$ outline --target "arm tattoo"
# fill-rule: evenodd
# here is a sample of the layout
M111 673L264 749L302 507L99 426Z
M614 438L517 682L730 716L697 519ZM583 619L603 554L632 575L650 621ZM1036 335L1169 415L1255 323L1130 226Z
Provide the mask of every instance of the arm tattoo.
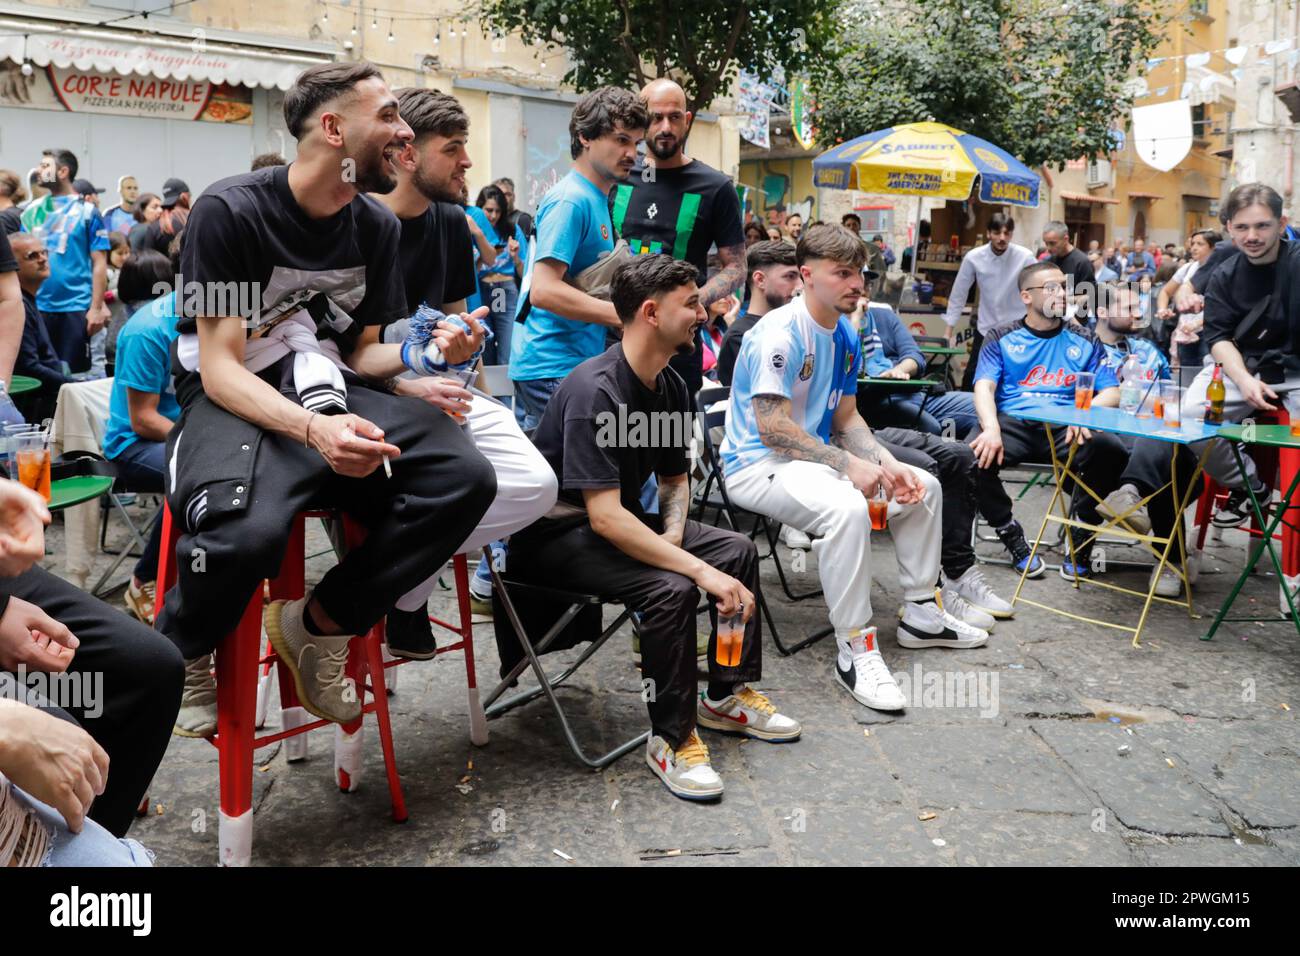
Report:
M743 284L745 275L745 259L746 249L743 242L738 245L718 248L718 254L722 267L704 286L700 291L700 303L706 307L712 303L730 294Z
M868 427L864 424L853 424L844 430L833 434L832 442L858 458L880 464L880 446Z
M683 531L689 508L689 481L677 483L661 481L659 487L659 505L664 533L679 538Z
M843 449L831 446L810 435L790 418L790 399L774 395L755 395L752 400L761 440L769 448L792 459L809 461L827 465L842 473L848 468L849 453Z

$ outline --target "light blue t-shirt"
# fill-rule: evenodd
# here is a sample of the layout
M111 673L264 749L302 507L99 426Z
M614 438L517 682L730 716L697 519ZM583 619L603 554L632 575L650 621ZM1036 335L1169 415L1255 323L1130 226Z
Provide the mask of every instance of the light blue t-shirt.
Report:
M173 422L179 419L181 410L175 396L171 371L170 346L178 336L174 294L167 294L136 310L122 328L118 338L113 385L103 452L106 458L113 459L140 439L131 427L127 389L160 395L157 412Z
M492 262L483 262L476 243L473 245L476 267L476 274L480 276L493 273L509 275L514 273L514 265L507 247L503 247ZM495 246L503 241L501 233L496 230L481 207L468 205L467 211L483 231L488 241ZM520 227L516 224L513 228L513 237L519 245L519 254L522 262L528 264L529 244ZM510 228L507 222L505 229Z
M778 395L791 400L791 418L807 432L829 444L832 419L843 395L856 395L861 365L861 343L849 319L841 315L834 330L819 325L808 312L804 299L800 297L766 314L744 337L735 364L725 436L720 452L725 475L733 474L774 454L761 440L753 407L754 395Z
M107 252L110 247L107 228L97 207L75 195L50 197L52 204L50 213L33 232L44 239L49 255L50 275L40 287L36 299L38 308L43 312L72 312L89 309L93 293L93 275L91 251Z
M536 232L520 294L520 308L528 301L535 262L552 258L567 265L567 277L572 278L595 263L600 255L614 248L614 234L606 195L576 170L572 170L545 194L536 217ZM522 328L516 328L511 344L510 377L516 381L562 378L582 362L601 353L605 346L606 326L568 319L546 309L531 307Z
M1102 343L1092 332L1072 322L1062 324L1052 331L1034 330L1022 319L1014 324L994 331L982 343L974 380L992 380L995 384L995 400L999 412L1014 417L1040 403L1073 406L1075 399L1075 385L1078 373L1089 372L1095 374L1094 387L1097 393L1118 384L1114 373L1107 363Z

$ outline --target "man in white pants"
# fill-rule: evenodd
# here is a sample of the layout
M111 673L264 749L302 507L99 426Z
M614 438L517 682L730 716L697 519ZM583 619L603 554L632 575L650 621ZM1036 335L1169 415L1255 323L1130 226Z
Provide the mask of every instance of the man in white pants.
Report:
M989 635L945 613L934 600L941 559L941 490L937 479L924 470L898 462L874 437L856 409L857 378L861 367L861 345L848 317L863 292L862 268L867 254L862 241L840 225L810 228L798 243L796 253L805 295L766 314L745 337L736 362L722 460L729 495L740 506L809 532L838 647L836 678L861 704L880 710L901 710L906 702L880 653L872 620L869 498L881 493L888 500L889 523L894 538L905 605L896 637L900 646L969 648L984 645Z
M412 313L423 303L449 313L463 311L465 296L476 287L469 222L455 203L463 197L465 172L472 164L466 151L469 119L456 99L437 90L408 88L397 93L400 112L415 136L395 158L397 188L379 198L397 215L402 228L401 269L409 308ZM518 426L513 411L482 392L463 388L464 375L452 372L445 376L404 377L396 384L396 392L419 397L466 425L479 452L491 463L497 477L497 494L485 515L457 553L469 555L473 567L482 548L532 524L554 506L559 488L551 467ZM427 602L438 581L437 573L399 599L387 618L386 638L391 654L424 661L436 655L436 645L428 617ZM409 323L400 320L383 333L400 341ZM485 566L471 580L471 598L482 578L491 594Z

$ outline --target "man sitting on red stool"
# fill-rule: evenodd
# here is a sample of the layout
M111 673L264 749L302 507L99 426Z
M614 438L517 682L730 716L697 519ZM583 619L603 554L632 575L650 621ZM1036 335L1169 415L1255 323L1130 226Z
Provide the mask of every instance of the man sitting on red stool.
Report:
M402 345L380 343L379 326L408 314L400 267L397 217L364 193L393 190L395 157L413 135L376 67L364 62L311 66L285 95L285 120L299 144L296 162L231 177L210 186L192 207L181 249L183 283L178 282L177 395L183 415L168 437L168 500L181 534L176 549L178 584L168 591L158 625L186 658L186 689L176 729L185 735L208 735L216 728L215 686L208 670L211 651L233 630L262 578L277 576L297 513L316 506L340 507L357 517L369 532L305 599L271 604L265 615L266 630L308 713L345 724L360 718L359 696L344 678L349 637L367 632L402 596L449 559L483 517L496 492L495 472L452 418L417 398L394 395L389 379L408 368L424 375L471 357L482 339L419 321Z

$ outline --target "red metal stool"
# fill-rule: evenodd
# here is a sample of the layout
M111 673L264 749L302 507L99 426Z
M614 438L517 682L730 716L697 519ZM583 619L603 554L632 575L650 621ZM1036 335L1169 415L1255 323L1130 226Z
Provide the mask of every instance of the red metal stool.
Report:
M362 706L362 717L348 726L313 718L302 709L286 669L278 666L284 726L280 732L258 736L255 732L259 665L263 663L262 642L263 589L259 587L251 597L236 630L220 641L215 653L218 715L218 732L208 740L218 749L220 789L219 856L221 865L240 866L250 863L252 839L252 782L254 750L282 740L296 749L295 760L305 755L305 740L295 739L311 730L331 725L336 728L335 773L341 790L355 791L359 778L362 730L365 713L376 714L395 822L407 820L407 812L396 765L384 677L381 627L353 639L345 672L352 679ZM269 582L271 600L294 600L304 596L305 519L331 513L310 511L297 514L279 576ZM176 581L174 557L177 536L169 510L164 508L157 593L164 594ZM364 529L344 515L344 537L348 547L355 547L364 535ZM264 660L278 661L272 650Z
M1196 532L1196 544L1193 555L1198 562L1203 550L1214 512L1226 501L1230 493L1229 489L1217 482L1208 474L1203 474L1204 487L1197 505L1195 520ZM1269 476L1265 483L1272 488L1275 483L1273 476L1277 474L1279 459L1277 452L1270 449L1254 448L1251 453L1256 462L1258 474ZM1264 411L1256 415L1259 424L1271 424L1287 418L1285 412L1277 413ZM1258 536L1262 531L1256 518L1252 514L1248 533L1252 536Z
M477 685L476 667L474 655L472 613L470 602L467 555L459 553L453 557L452 563L457 595L459 625L454 625L429 614L430 622L458 636L459 640L452 644L437 647L436 656L459 650L464 651L471 742L477 746L484 746L490 741L487 725ZM391 668L413 661L389 656L385 645L384 668ZM397 673L395 671L390 689L395 690ZM378 625L383 634L384 621Z

